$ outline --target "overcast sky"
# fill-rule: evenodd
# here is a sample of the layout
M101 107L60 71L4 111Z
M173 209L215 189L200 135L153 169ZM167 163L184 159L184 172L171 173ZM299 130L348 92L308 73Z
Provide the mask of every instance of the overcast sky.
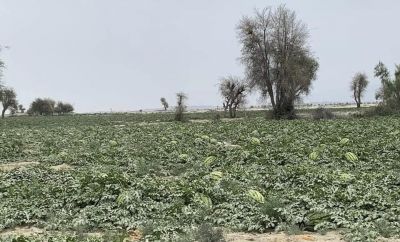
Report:
M243 66L239 63L240 49L235 28L242 16L253 14L255 8L284 4L297 12L298 17L308 25L310 30L310 45L320 63L318 78L314 83L312 93L305 101L320 102L352 101L348 83L356 72L366 72L371 81L365 98L372 102L380 81L373 77L373 69L380 59L393 71L395 63L400 63L400 46L399 17L400 1L396 0L294 0L290 1L254 0L53 0L0 0L0 44L11 47L0 54L7 66L3 81L16 89L20 102L26 106L36 97L48 97L73 103L78 112L103 111L124 111L160 107L160 96L165 96L171 104L175 103L175 93L182 90L189 95L189 105L221 105L217 88L218 78L227 75L243 75ZM257 104L257 97L252 97L249 104Z

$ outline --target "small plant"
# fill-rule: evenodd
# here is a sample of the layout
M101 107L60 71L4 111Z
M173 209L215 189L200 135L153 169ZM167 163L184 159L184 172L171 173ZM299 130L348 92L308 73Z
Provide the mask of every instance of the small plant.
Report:
M195 237L196 241L201 242L225 242L226 240L224 238L222 229L216 228L218 229L214 228L213 227L211 224L204 224L200 225L196 232Z

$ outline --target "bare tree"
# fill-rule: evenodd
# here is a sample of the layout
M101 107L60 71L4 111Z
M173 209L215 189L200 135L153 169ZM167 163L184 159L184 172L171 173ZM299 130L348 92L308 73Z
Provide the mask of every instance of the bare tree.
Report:
M168 109L169 105L165 98L163 96L160 100L163 106L165 111Z
M288 9L283 5L275 9L267 8L256 12L255 17L244 17L240 22L238 26L238 36L242 46L241 53L242 51L241 61L245 65L247 78L251 88L255 88L259 90L261 94L267 96L271 103L275 117L280 117L294 114L294 102L303 95L307 95L310 91L311 83L316 77L316 73L318 69L318 63L311 53L307 43L309 36L307 26L297 19L295 12Z
M365 91L368 84L368 80L366 74L362 73L356 73L351 82L350 89L353 93L353 97L357 105L357 109L361 107L361 98L363 95L363 94Z
M228 77L220 79L220 83L219 90L224 100L223 105L225 112L229 110L229 117L231 118L235 118L236 114L237 108L245 103L246 91L246 86L244 82L244 81L237 77L230 76Z
M185 101L186 103L187 98L186 94L182 92L176 94L177 96L177 104L175 112L175 120L178 121L184 121L184 113L186 110L186 106Z
M0 92L0 100L2 103L3 108L2 111L1 115L3 119L5 116L5 112L9 109L14 108L16 109L18 104L17 102L16 95L15 91L11 88L3 88Z

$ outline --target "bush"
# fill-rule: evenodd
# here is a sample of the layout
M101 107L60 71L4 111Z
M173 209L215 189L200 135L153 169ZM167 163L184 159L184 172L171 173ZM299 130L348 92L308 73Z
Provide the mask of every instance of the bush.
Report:
M330 109L324 109L326 108L319 107L313 111L312 116L314 120L325 120L334 119L335 117L335 116L332 111L328 110Z
M223 232L221 229L217 229L213 228L213 226L209 224L202 224L198 229L195 237L196 241L203 242L225 242L224 235L223 237Z
M381 104L370 110L366 111L364 115L368 117L377 116L386 116L400 113L400 109L396 108L392 106Z

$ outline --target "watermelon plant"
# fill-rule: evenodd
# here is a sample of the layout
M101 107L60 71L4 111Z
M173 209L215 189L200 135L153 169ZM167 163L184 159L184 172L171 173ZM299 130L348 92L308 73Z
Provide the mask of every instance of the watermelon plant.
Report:
M400 117L380 117L365 119L337 119L327 122L304 120L282 121L266 121L261 118L240 119L230 122L186 123L166 122L174 116L157 114L141 115L116 115L16 118L5 120L0 127L0 238L7 231L22 227L35 227L46 232L26 240L42 241L52 236L61 239L51 241L87 241L77 235L97 231L104 236L109 233L125 235L140 231L141 237L150 241L175 241L180 236L206 223L217 227L242 231L263 232L281 228L316 231L339 229L348 241L367 241L382 237L397 237L400 233L400 154Z

